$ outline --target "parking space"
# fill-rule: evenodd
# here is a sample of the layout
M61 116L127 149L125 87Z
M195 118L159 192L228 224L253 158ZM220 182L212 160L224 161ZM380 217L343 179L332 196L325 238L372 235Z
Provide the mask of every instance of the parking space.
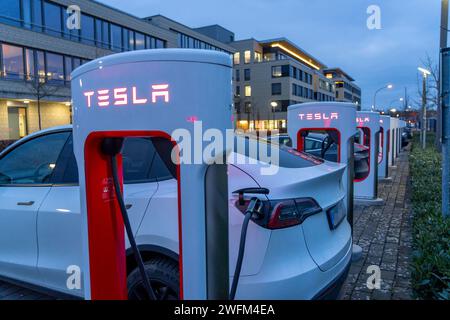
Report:
M342 289L342 299L361 300L390 300L411 299L410 268L409 269L412 250L412 237L411 230L412 218L410 204L407 193L409 172L408 157L408 152L403 152L398 159L396 168L391 169L392 181L379 183L379 196L386 201L383 206L359 206L355 207L354 241L363 248L363 259L352 264L348 278ZM367 280L371 274L366 271L370 265L380 266L381 288L370 290L367 285Z

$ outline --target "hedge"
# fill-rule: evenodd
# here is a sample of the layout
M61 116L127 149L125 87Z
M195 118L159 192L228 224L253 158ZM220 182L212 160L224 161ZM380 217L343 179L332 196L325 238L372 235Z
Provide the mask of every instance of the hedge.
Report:
M421 149L418 137L415 135L412 146L412 150L409 157L411 184L412 191L411 196L413 212L413 237L412 282L415 297L419 299L449 300L450 296L450 219L442 217L441 208L441 183L442 179L441 154L437 152L433 144L434 139L433 135L428 135L428 146L425 151Z

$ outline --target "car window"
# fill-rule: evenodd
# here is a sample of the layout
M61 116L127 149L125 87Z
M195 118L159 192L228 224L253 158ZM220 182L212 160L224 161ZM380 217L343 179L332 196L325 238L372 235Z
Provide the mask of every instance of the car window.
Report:
M319 141L307 138L305 138L305 151L307 152L312 150L321 149L322 143Z
M40 136L27 141L17 146L0 159L0 184L43 184L50 183L51 176L56 167L57 160L70 134L69 132L59 132Z
M154 141L159 138L126 138L124 144L122 152L124 184L160 181L174 178L159 155L155 150ZM67 163L61 173L55 175L53 182L61 184L77 184L79 181L77 163L73 151L72 135L68 141L62 153L59 161Z
M52 179L52 183L57 184L78 184L78 169L75 157L73 150L73 138L71 134L67 141L61 154L57 162L57 166L53 175Z

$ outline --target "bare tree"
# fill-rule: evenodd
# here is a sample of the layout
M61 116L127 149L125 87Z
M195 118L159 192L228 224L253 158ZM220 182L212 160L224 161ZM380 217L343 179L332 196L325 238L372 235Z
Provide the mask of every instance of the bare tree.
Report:
M37 102L38 120L38 125L40 131L42 129L41 110L41 100L48 97L56 95L61 88L60 86L50 84L45 78L44 76L40 76L36 77L32 77L31 81L27 82L27 86L29 87L31 92L35 97Z
M437 109L439 102L439 97L438 93L439 85L439 67L430 56L428 53L427 53L425 58L420 60L424 68L432 73L428 76L426 89L427 93L427 109ZM421 104L422 90L422 75L418 73L417 79L418 97L413 100L414 104L420 108Z

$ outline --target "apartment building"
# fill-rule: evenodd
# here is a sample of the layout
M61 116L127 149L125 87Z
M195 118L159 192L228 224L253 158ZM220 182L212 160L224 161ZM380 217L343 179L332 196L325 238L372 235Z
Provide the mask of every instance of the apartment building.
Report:
M70 73L73 69L90 60L103 56L123 51L160 48L199 48L223 51L233 53L233 48L162 16L142 19L92 0L2 0L0 6L0 140L14 140L40 129L71 123ZM68 29L66 22L72 13L66 11L69 5L77 5L81 10L81 24L79 29Z
M349 75L339 68L324 69L323 72L325 74L326 78L330 79L334 82L336 89L336 101L345 102L349 102L357 104L357 109L361 111L361 90L354 82L355 80Z
M233 57L234 63L234 100L236 115L236 127L246 131L269 130L277 129L281 131L286 131L287 106L298 103L317 101L335 101L335 86L333 81L325 76L322 71L327 66L287 39L282 38L259 41L253 39L240 40L230 43L236 50Z

